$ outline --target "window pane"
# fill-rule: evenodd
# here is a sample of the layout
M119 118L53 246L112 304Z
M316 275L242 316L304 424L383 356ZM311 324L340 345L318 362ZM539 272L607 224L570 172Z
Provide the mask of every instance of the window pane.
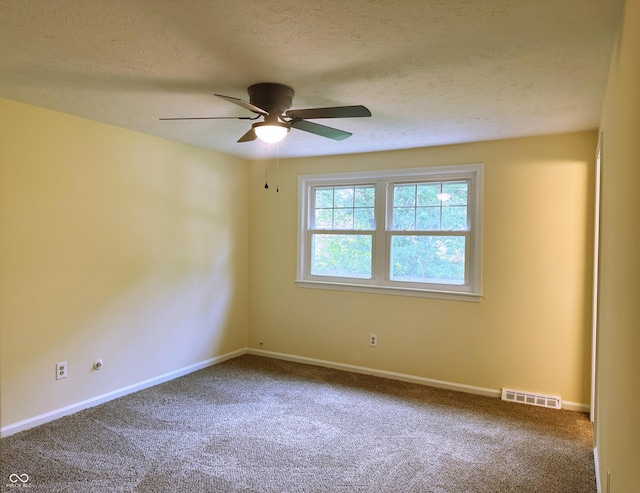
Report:
M363 207L367 208L374 207L375 197L375 188L372 186L368 186L364 187L355 187L355 207Z
M465 206L442 207L442 230L465 230L467 226L467 207Z
M334 209L334 229L353 229L353 209L349 208L350 209Z
M375 186L371 185L350 186L315 188L315 197L314 212L312 228L317 229L329 229L340 230L353 229L370 230L375 229L375 215L374 211L375 201Z
M467 230L467 208L468 182L434 182L397 185L393 187L394 192L392 225L391 229L406 231L413 230L426 231Z
M361 209L354 209L354 229L359 230L371 230L375 229L374 208L363 208Z
M421 282L461 285L465 280L465 238L456 236L392 236L391 245L390 279L396 281Z
M372 235L333 234L312 234L311 275L340 277L363 278L371 278L372 266Z
M397 185L393 187L393 206L415 206L416 186L414 185Z
M416 230L440 230L440 207L421 207L416 209Z
M333 188L315 188L315 208L333 208Z
M314 225L315 229L333 229L333 209L317 209L315 212L315 223Z
M352 187L345 188L344 186L340 188L335 188L335 198L334 207L339 208L353 208L354 204L354 188Z
M393 208L393 230L415 230L415 209L408 207L404 208L400 207L401 208Z
M443 205L467 205L467 192L468 186L466 182L462 183L444 183L442 189L443 187L443 193L451 194L451 198Z
M436 205L440 205L440 202L436 195L440 192L440 183L437 184L424 184L418 185L417 190L417 205L420 206Z

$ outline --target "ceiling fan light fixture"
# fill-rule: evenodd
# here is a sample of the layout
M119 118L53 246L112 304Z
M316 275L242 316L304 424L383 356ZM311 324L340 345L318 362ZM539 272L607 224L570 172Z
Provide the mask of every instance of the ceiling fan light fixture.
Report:
M252 125L258 138L264 142L269 143L277 143L284 139L284 138L289 131L289 126L285 124L277 122L259 123Z

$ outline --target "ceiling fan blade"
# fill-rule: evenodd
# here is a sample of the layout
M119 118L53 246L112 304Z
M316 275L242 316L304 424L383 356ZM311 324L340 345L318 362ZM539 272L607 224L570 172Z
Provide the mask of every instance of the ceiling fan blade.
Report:
M339 141L346 139L352 135L351 133L330 127L302 120L296 120L290 123L291 127L321 136L333 139Z
M267 116L268 112L252 104L242 100L238 98L231 97L218 94L213 94L216 96L234 104L238 105L255 113Z
M304 109L290 110L285 112L285 116L297 119L310 119L335 118L371 117L371 113L365 106L359 105L349 106Z
M243 142L247 142L255 140L257 136L254 129L252 128L247 132L237 141L238 143Z
M231 119L252 120L260 117L253 118L249 117L234 117L228 116L230 117L183 117L161 118L158 119L162 121L181 120L206 120L227 119Z

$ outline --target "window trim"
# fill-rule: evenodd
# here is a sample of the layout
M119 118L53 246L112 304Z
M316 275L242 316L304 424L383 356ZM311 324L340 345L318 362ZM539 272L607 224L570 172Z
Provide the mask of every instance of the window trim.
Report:
M483 185L484 164L473 164L453 165L356 172L347 172L300 175L298 179L298 217L296 285L300 287L322 289L424 297L453 300L478 302L482 299L481 281ZM387 272L382 280L344 278L313 276L308 272L307 259L311 256L310 234L307 228L313 197L312 188L322 186L365 185L375 183L378 188L382 180L387 188L397 183L419 181L451 181L457 179L469 180L468 219L472 229L468 230L469 245L466 252L466 261L470 262L468 285L429 284L427 289L419 283L409 283L398 281L389 281ZM378 265L378 274L388 268L389 245L392 231L387 229L389 190L380 193L376 187L375 209L376 231L369 231L373 234L372 257L374 279ZM368 233L358 229L357 233ZM443 236L451 232L442 231ZM455 231L456 235L460 235L461 231Z

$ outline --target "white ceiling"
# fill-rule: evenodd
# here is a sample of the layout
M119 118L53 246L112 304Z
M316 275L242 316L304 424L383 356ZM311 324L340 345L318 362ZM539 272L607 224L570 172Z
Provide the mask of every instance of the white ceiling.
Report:
M341 143L294 129L278 147L282 157L352 153L597 129L606 79L623 0L131 0L0 0L0 97L36 105L250 159L265 156L262 142L235 143L250 127L251 121L237 120L160 122L159 117L186 116L255 116L243 109L212 95L217 93L249 100L245 89L255 82L278 82L292 86L296 92L292 108L363 104L372 111L372 118L315 121L355 133Z

